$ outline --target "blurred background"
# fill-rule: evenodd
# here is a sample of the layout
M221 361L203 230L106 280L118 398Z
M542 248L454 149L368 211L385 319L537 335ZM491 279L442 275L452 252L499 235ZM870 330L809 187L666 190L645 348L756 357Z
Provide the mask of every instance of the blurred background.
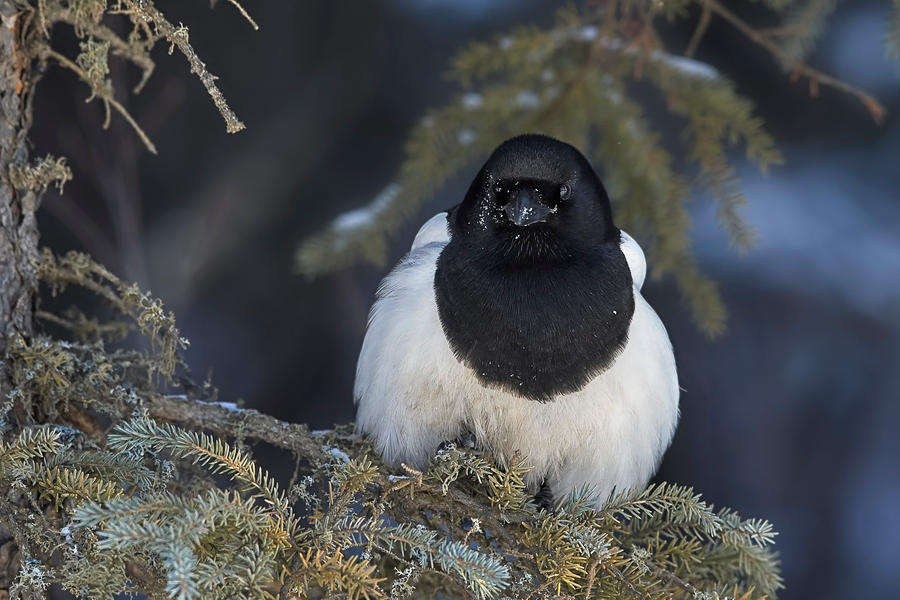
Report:
M62 195L48 193L40 216L44 243L57 251L85 249L121 277L140 282L174 310L191 345L186 357L198 377L210 372L223 400L244 399L245 405L319 429L354 418L351 391L357 356L374 290L387 268L352 268L310 281L293 274L293 253L300 240L327 225L338 213L363 205L395 176L408 131L429 107L446 103L456 91L443 76L453 52L469 41L490 38L518 24L549 25L560 3L532 0L390 0L353 3L313 0L275 3L245 2L261 29L256 33L225 3L210 12L206 3L170 3L168 18L188 24L192 41L248 130L229 136L215 108L180 56L168 57L160 46L156 72L139 97L120 96L160 149L154 158L119 117L104 132L102 106L83 102L89 91L59 68L48 71L36 100L35 152L67 156L76 176ZM681 423L658 478L693 485L712 502L775 522L787 586L783 599L900 598L900 367L900 67L887 61L881 41L888 2L842 2L809 62L878 96L890 112L880 127L856 100L826 88L812 100L805 85L793 85L772 59L715 21L696 55L733 79L741 93L754 100L787 160L765 178L748 166L742 173L750 205L743 214L758 232L758 245L744 257L731 252L708 202L695 201L693 237L703 269L719 283L731 314L727 334L711 342L697 332L670 281L649 282L644 291L667 325L675 348L683 389ZM394 238L391 261L400 259L420 222L460 200L478 164L448 183ZM670 49L683 50L693 29L693 19L665 30ZM766 19L763 9L754 3L734 2L734 9L750 20ZM139 76L111 60L120 91Z

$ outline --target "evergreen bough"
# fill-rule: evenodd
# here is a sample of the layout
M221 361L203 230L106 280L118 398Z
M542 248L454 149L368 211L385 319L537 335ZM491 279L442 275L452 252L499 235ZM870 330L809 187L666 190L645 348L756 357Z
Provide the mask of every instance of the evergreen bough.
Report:
M121 317L110 324L58 315L45 319L71 333L68 341L41 337L14 345L7 356L17 388L1 409L0 483L5 499L0 515L18 547L12 597L42 597L52 582L81 597L108 598L139 592L151 598L394 598L447 596L477 598L772 598L781 586L771 524L713 509L688 487L660 484L603 502L584 489L551 510L541 507L526 490L527 457L516 457L504 468L479 452L450 445L438 451L428 469L386 469L370 444L346 426L317 433L217 401L213 387L193 384L175 348L185 344L172 318L154 298L122 282L83 255L55 256L46 251L38 272L57 294L76 284L105 298ZM290 452L296 466L290 481L283 485L255 461L247 442L264 442ZM154 341L142 350L115 350L124 329ZM183 425L196 425L191 410L203 411L213 435ZM16 414L38 415L42 424Z
M442 447L425 471L386 469L368 442L353 434L349 425L318 432L218 400L210 382L195 382L179 353L188 344L159 300L118 278L84 254L37 253L35 228L21 227L17 243L34 245L18 256L33 262L14 265L26 287L40 280L53 295L77 285L103 298L115 314L102 322L73 307L62 312L34 311L45 333L31 332L30 316L17 307L0 368L0 404L0 597L43 598L54 583L79 597L108 598L141 594L149 598L407 598L412 597L640 599L772 599L782 586L771 524L712 507L689 487L659 483L609 499L596 498L585 488L548 510L525 490L528 457L517 456L504 468L476 450ZM562 11L548 30L528 27L460 51L450 70L462 93L455 102L429 113L412 133L399 175L368 207L345 214L298 250L298 268L309 274L359 260L386 261L388 234L442 183L514 133L539 130L578 144L603 167L622 225L645 241L656 275L672 272L706 332L720 331L725 314L714 286L700 274L690 250L686 201L692 187L709 192L736 247L748 247L753 235L737 212L744 201L729 149L738 143L761 170L782 160L751 106L722 74L691 58L713 18L725 21L773 55L794 78L806 80L813 96L822 84L853 94L879 121L885 111L874 98L803 63L836 5L832 0L764 0L765 6L785 14L781 27L755 30L717 0L614 0ZM26 101L5 106L18 139L25 139L30 121L30 61L54 62L77 74L110 113L120 112L152 152L153 144L114 96L107 60L113 55L139 66L145 74L134 91L139 92L155 67L149 52L161 41L184 55L224 118L229 133L243 128L189 42L188 28L170 23L152 0L0 0L0 8L18 36L1 50L15 69L14 93ZM73 176L64 159L47 156L32 163L18 146L0 149L13 157L0 177L2 199L27 222L49 184L61 187ZM635 84L647 84L683 124L683 164L675 161L649 119ZM665 51L656 33L660 21L698 15L695 32L682 55ZM287 483L278 480L254 459L249 443L266 443L290 456L295 469ZM49 32L55 23L69 24L80 41L78 56L68 58L53 47ZM900 2L894 0L885 40L890 56L900 57ZM124 38L110 22L125 18L132 30ZM236 0L228 0L253 27L257 25Z
M465 169L477 167L501 141L524 132L544 133L575 145L600 167L620 225L643 244L653 278L672 275L699 328L711 336L723 332L727 312L714 283L701 273L691 249L688 201L698 192L713 200L720 223L739 252L753 246L754 232L739 214L746 201L735 166L735 148L740 147L745 158L764 173L783 159L749 99L740 95L726 75L692 57L712 18L725 20L750 40L768 50L794 78L805 78L814 97L823 84L858 96L877 122L883 118L884 108L868 94L810 67L803 62L837 3L832 0L772 0L765 3L774 11L784 11L783 26L766 30L753 29L718 0L614 0L561 9L552 28L520 27L487 42L476 42L456 53L447 75L461 91L454 101L425 115L409 135L405 158L394 180L367 206L339 215L330 225L301 244L296 253L297 271L312 276L363 261L383 266L388 260L388 238L443 184ZM685 55L673 54L664 47L657 31L668 22L696 14L700 10L697 28ZM677 147L665 144L647 105L658 106L660 100L683 129ZM897 1L886 38L889 51L900 56Z

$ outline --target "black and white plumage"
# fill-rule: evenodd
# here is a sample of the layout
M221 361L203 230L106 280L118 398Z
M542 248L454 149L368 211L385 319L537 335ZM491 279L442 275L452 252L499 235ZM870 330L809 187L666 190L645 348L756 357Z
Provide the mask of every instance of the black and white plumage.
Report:
M410 252L380 284L358 363L354 394L358 406L357 429L371 437L387 464L425 467L440 443L473 432L478 444L504 464L518 451L534 467L527 479L532 490L546 482L556 499L587 485L601 498L645 485L670 442L677 424L679 388L672 349L664 326L640 293L646 271L643 251L631 237L614 226L608 196L588 161L572 146L544 136L524 135L505 142L493 153L475 179L462 203L426 222L416 236Z

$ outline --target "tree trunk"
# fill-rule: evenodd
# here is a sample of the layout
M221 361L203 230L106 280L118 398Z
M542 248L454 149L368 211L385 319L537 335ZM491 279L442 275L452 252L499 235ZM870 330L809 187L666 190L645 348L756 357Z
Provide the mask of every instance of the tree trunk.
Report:
M35 214L42 190L16 189L10 178L10 166L27 166L29 157L26 139L31 123L31 101L34 85L32 65L23 40L23 24L29 15L12 0L0 0L0 98L0 199L0 354L6 355L7 345L18 334L27 339L31 336L35 296L37 288L38 232ZM11 388L5 362L0 379L0 397L4 398Z
M13 386L6 358L9 343L19 335L28 340L31 336L37 286L38 232L35 213L43 190L16 189L11 180L10 166L27 166L29 158L26 139L31 123L31 100L35 83L32 61L26 49L25 24L34 13L11 0L0 0L0 116L0 355L3 359L0 369L0 403L4 403ZM0 598L5 598L17 568L17 551L6 527L0 524Z

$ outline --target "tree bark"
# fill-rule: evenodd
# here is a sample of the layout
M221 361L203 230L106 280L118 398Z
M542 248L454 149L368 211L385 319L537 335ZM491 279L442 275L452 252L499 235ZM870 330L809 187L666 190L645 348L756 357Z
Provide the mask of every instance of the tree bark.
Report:
M25 45L23 26L30 15L12 0L0 0L0 110L2 114L0 121L0 354L6 355L7 345L12 337L20 335L27 339L31 336L37 282L38 242L39 238L35 214L42 190L16 189L10 178L10 166L27 166L29 158L26 140L31 123L31 101L34 85L32 62ZM0 391L4 398L11 388L7 370L4 363Z
M27 341L31 336L37 286L38 234L35 213L43 190L17 189L11 180L10 167L27 165L29 160L27 137L31 124L31 102L35 83L31 59L26 49L26 23L31 14L11 0L0 0L0 110L2 114L0 121L0 353L5 357L9 341L20 334ZM12 386L5 360L0 370L0 398L5 398Z
M26 340L31 338L37 286L38 232L35 214L43 190L17 189L11 180L10 167L28 165L29 156L26 138L31 124L31 100L35 83L35 75L27 48L28 22L34 12L12 0L0 0L0 217L0 355L4 361L0 365L0 403L4 402L12 388L12 381L6 358L9 341L19 336ZM0 598L6 597L14 574L18 569L16 548L7 528L0 523Z

